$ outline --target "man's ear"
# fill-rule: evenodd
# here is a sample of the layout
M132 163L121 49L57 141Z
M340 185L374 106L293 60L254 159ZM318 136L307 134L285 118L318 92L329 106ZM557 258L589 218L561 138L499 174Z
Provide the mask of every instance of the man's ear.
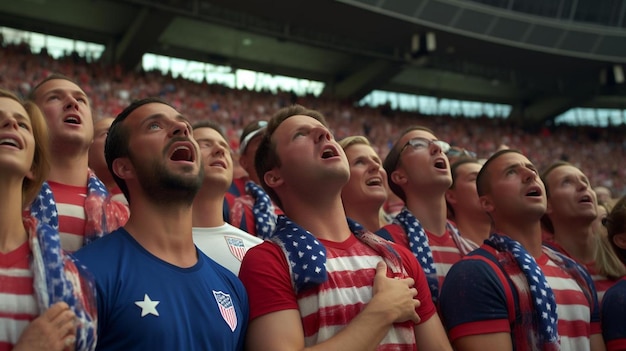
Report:
M494 205L492 200L490 196L486 195L482 195L484 196L480 196L479 199L481 205L484 211L488 213L492 213L494 210Z
M274 188L281 185L284 182L281 176L279 171L277 169L273 169L265 173L263 178L265 182L269 187Z
M406 183L407 182L407 178L405 173L401 170L394 170L391 174L390 180L391 179L395 184L400 185L402 185Z
M457 202L456 194L454 190L452 189L448 189L445 193L445 200L450 204L456 204Z
M125 180L130 179L135 177L134 168L129 158L125 157L119 157L113 161L112 168L113 173L118 177Z

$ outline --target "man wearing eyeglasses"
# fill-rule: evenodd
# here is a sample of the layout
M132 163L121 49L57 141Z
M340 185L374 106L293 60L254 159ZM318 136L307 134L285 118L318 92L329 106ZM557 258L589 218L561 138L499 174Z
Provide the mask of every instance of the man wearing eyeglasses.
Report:
M474 243L461 237L455 227L447 221L447 212L445 198L445 193L452 183L449 162L445 154L450 148L449 143L437 139L430 129L414 125L403 132L385 159L383 165L388 175L389 189L404 201L405 206L392 223L378 230L377 235L400 244L410 249L420 263L426 274L433 299L437 301L440 286L451 265L460 260L463 256L477 247Z

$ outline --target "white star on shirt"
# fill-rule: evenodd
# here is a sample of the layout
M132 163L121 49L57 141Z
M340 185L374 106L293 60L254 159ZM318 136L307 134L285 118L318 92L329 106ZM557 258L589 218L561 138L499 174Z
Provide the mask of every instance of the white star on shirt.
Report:
M149 314L152 314L156 316L160 316L156 308L156 306L161 302L159 301L152 301L149 296L146 293L144 296L144 300L142 301L136 301L135 304L142 309L141 316L142 317L143 317Z

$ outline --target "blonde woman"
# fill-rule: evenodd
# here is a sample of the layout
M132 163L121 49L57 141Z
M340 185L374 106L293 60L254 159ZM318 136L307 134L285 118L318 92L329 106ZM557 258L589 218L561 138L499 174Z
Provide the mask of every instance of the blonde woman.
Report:
M351 136L338 141L347 156L350 168L350 178L347 184L342 189L341 196L347 216L363 226L369 231L374 232L383 226L389 223L382 208L387 198L388 191L386 186L387 174L382 165L382 161L365 136Z
M589 184L589 180L581 170L569 163L560 161L550 165L542 175L542 179L545 184L548 202L546 214L542 220L543 224L553 235L553 239L548 244L585 266L592 276L598 296L598 301L602 301L603 296L607 289L615 283L615 279L622 275L625 267L619 262L606 244L602 246L601 237L593 230L593 224L597 217L597 199L595 193Z
M22 218L23 210L28 206L39 191L48 171L48 145L45 121L39 109L31 102L22 103L14 94L0 89L0 193L4 196L0 206L0 291L2 295L0 333L0 350L95 350L95 304L93 286L83 275L81 268L61 250L57 231L31 217Z

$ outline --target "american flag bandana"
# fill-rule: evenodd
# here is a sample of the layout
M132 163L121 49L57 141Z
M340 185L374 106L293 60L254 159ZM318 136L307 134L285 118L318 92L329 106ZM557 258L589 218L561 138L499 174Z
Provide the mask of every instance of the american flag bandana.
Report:
M436 268L426 233L419 221L405 206L399 214L395 217L394 222L402 227L407 235L409 240L409 247L424 271L431 293L433 301L436 303L439 295L439 285Z
M78 320L76 336L75 351L91 351L95 349L97 339L96 334L97 325L96 314L95 287L92 276L85 271L87 270L69 255L64 254L60 246L58 231L46 224L39 222L35 217L25 217L24 224L29 234L29 244L32 254L32 262L34 281L34 289L40 312L44 311L57 302L63 301L68 304Z
M534 304L534 316L536 328L536 339L538 350L559 350L558 320L557 307L555 296L544 275L535 260L525 249L520 243L506 236L500 235L493 233L487 241L499 251L511 253L526 278L529 285L531 297Z
M269 240L279 245L283 251L288 262L295 294L323 283L328 279L326 264L326 248L311 233L290 220L285 215L280 215L277 222L276 231ZM364 229L361 225L350 219L346 219L351 231L361 241L375 250L386 262L389 268L395 276L404 278L406 274L399 255L389 242Z
M435 264L426 233L418 219L405 206L400 213L395 217L394 222L402 227L407 235L409 242L410 249L420 264L425 273L432 297L433 302L437 302L439 294L439 283ZM446 223L447 230L451 232L451 236L457 247L463 256L478 248L477 244L463 238L456 227L448 222Z
M236 313L231 296L229 294L219 291L212 290L214 297L216 301L222 317L229 327L234 332L237 326L237 317Z
M85 202L85 211L86 217L85 230L85 234L83 246L117 229L125 224L129 216L129 209L123 204L112 200L104 185L90 169L89 171L88 185L87 183L88 192ZM32 203L30 209L30 215L36 218L41 222L50 226L58 232L59 227L58 214L55 200L51 189L47 182L44 182L39 194Z
M268 239L271 234L273 233L276 226L277 218L274 207L268 194L258 185L251 181L247 181L245 187L247 193L254 198L254 203L252 209L255 219L255 227L257 235L264 239Z

